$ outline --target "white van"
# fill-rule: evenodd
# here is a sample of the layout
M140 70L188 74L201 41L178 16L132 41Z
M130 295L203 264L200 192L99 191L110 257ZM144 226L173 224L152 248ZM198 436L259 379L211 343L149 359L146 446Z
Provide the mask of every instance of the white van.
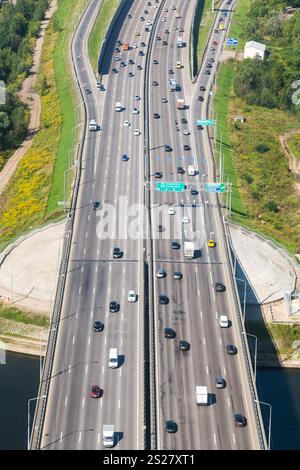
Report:
M187 171L188 173L188 175L193 176L195 175L195 169L193 165L188 165Z
M117 348L110 348L109 353L109 367L112 368L117 368L118 366L118 353Z
M116 102L115 107L115 111L117 112L121 112L122 110L122 106L120 102Z

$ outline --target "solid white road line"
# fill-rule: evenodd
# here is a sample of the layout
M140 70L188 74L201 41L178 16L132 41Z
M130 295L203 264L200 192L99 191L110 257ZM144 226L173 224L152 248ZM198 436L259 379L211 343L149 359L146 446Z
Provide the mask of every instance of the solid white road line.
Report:
M104 342L106 346L107 339L106 334L105 337Z
M98 271L98 265L96 265L95 270L96 274Z
M207 365L206 368L207 375L209 375L209 370Z
M203 344L205 345L206 344L205 337L203 337Z
M78 442L80 443L81 441L81 435L82 433L80 431L79 436Z
M228 406L231 407L230 400L229 396L228 399Z
M83 398L82 403L82 409L85 405L85 398Z
M90 336L88 339L88 346L90 343Z
M81 267L81 272L85 271L84 270L84 266Z
M78 318L78 312L77 310L75 317Z
M216 445L216 436L214 432L214 442Z
M223 370L224 375L226 375L226 369L224 365Z
M79 295L81 293L81 289L82 287L80 285L79 290Z
M71 364L69 364L68 371L70 375L71 369Z
M60 442L62 442L63 432L61 432L60 435Z
M65 407L67 404L68 396L66 396L65 399Z
M73 340L72 344L74 344L75 340L75 336L73 336Z
M203 313L204 312L200 311L201 320L203 317Z
M94 313L95 312L91 311L90 318L93 318Z
M102 374L104 374L104 366L102 366Z
M233 434L233 439L234 445L236 443L235 438L234 432Z
M220 346L222 346L222 341L220 336L219 339Z
M87 374L88 370L88 364L86 364L85 374Z

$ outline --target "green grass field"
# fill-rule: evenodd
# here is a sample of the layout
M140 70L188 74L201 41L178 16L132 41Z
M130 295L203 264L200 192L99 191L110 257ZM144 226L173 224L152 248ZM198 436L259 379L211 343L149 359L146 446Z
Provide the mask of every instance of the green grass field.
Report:
M10 307L5 305L4 303L0 302L0 318L11 320L22 323L45 327L45 328L49 326L49 321L47 317L43 315L21 310L16 307Z
M219 157L219 153L221 141L221 132L222 134L222 144L221 149L224 156L224 183L228 180L232 185L232 209L234 212L243 216L246 212L245 206L241 198L239 188L233 157L233 149L230 143L229 125L228 121L229 107L229 102L232 91L232 87L234 75L233 70L234 70L233 66L227 65L221 65L217 80L217 90L215 100L215 115L217 122L217 142L216 147L217 151L216 155Z
M64 172L68 167L68 160L73 161L74 154L76 133L74 129L76 125L76 91L73 82L73 77L69 62L69 41L73 31L73 22L86 5L86 0L81 0L76 3L76 7L71 7L73 4L72 0L64 0L61 4L56 14L56 20L59 26L59 34L54 53L54 67L56 84L61 106L62 124L60 137L52 179L52 184L46 212L46 216L58 212L58 201L62 201L64 197ZM67 182L71 175L67 173Z
M120 0L104 0L100 10L93 29L89 38L88 45L89 56L94 70L97 72L98 70L98 59L101 49L102 43L111 20L118 7L120 3Z
M300 160L300 133L295 135L294 135L287 140L287 143L290 150L297 159Z
M251 0L238 0L235 8L231 22L230 31L227 37L238 38L238 46L235 48L228 46L224 47L229 50L243 50L246 40L242 36L242 21L250 9L251 4Z
M198 63L200 65L203 52L206 45L207 41L216 13L211 11L211 0L203 0L204 5L203 7L198 34L197 51L197 57Z

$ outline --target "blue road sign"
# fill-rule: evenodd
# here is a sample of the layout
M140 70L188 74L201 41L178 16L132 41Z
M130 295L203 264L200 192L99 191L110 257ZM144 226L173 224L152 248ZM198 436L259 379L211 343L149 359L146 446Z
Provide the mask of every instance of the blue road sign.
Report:
M238 39L236 38L228 38L226 42L227 45L234 46L238 44Z
M223 183L205 183L204 188L205 192L212 192L223 193L225 190L225 184Z
M215 120L197 120L196 123L197 126L200 125L214 126L215 124Z

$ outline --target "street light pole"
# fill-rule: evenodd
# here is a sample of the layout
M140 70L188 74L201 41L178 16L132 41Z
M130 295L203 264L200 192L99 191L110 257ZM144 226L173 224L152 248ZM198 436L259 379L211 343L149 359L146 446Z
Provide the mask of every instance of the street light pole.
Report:
M268 403L261 401L257 400L253 400L257 403L263 404L264 405L269 406L270 410L269 419L268 439L268 450L270 450L271 442L271 423L272 409L272 405Z
M244 331L242 331L242 334L255 338L255 350L254 367L254 378L256 384L256 376L257 360L257 336L256 336L252 334L250 334Z
M32 401L36 401L38 400L46 397L46 395L42 395L34 398L29 399L27 403L28 419L27 439L27 450L31 449L30 448L30 402Z

